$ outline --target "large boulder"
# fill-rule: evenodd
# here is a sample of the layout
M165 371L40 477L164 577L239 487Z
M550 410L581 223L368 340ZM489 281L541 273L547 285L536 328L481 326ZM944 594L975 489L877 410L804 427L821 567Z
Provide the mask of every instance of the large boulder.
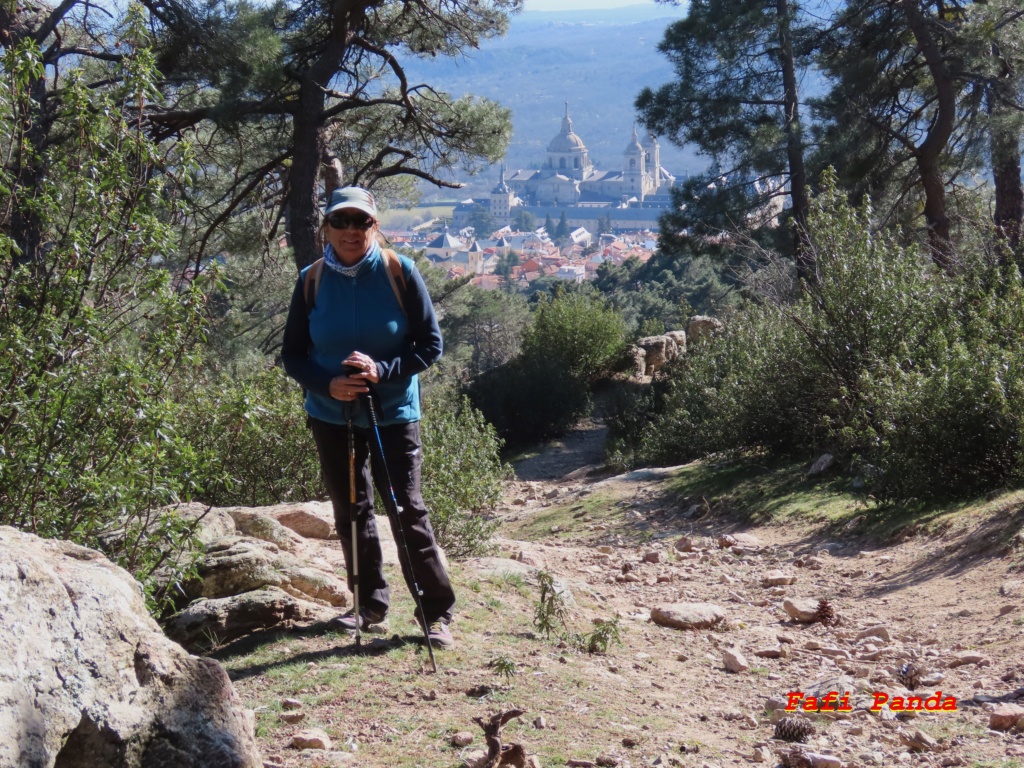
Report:
M641 338L637 342L637 346L645 351L645 375L651 376L663 367L667 363L676 357L678 353L678 348L675 341L667 335L661 335Z
M165 622L165 630L168 636L190 649L208 649L262 629L289 626L295 623L310 623L329 620L338 614L337 609L297 598L275 587L267 587L239 594L217 599L199 599Z
M55 768L256 768L262 765L254 740L251 721L222 667L216 661L193 657L164 635L146 612L143 596L135 579L94 551L65 542L44 540L8 527L0 527L0 692L0 765Z
M275 544L250 537L232 536L211 543L197 567L198 580L189 587L190 597L221 598L271 586L276 587L297 598L338 606L346 606L349 601L349 593L344 583L332 574L312 566L305 560L279 549Z
M687 338L685 330L673 330L671 331L667 331L664 335L672 339L676 343L677 351L677 355L685 355L687 351Z
M724 327L721 321L714 317L702 315L697 315L690 318L687 323L686 334L688 339L692 344L707 339L721 331Z

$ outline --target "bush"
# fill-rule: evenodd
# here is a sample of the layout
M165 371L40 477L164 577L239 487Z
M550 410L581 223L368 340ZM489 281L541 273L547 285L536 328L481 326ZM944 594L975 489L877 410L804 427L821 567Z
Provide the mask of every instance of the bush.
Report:
M25 127L32 103L28 93L43 72L40 52L30 40L5 50L0 105L0 139L4 157L18 157L18 177L0 169L0 184L7 193L0 247L0 381L0 522L46 537L61 538L101 550L140 579L154 611L160 608L154 573L174 563L182 571L191 567L187 557L178 562L178 552L189 550L193 527L163 507L188 498L215 472L175 430L166 391L175 371L190 364L205 332L203 279L175 286L167 272L151 265L169 256L176 245L174 228L166 223L178 214L169 183L154 171L167 162L144 134L133 109L151 89L154 74L148 50L134 47L143 30L138 16L125 35L127 55L103 86L86 86L80 72L66 72L67 83L48 110L61 141L34 148Z
M613 366L624 344L624 325L618 314L606 307L601 299L586 293L571 293L540 302L531 327L524 338L522 354L505 364L485 372L474 380L467 389L469 397L503 438L512 443L524 443L560 434L589 412L591 407L590 383Z
M811 227L819 277L792 306L751 306L729 319L723 333L670 366L668 378L621 400L611 420L610 456L621 465L676 463L718 451L766 450L776 454L812 456L826 449L838 455L850 469L872 477L874 494L893 499L960 496L1018 483L1024 476L1024 455L1019 447L1024 418L1024 296L1018 269L981 256L962 261L962 272L953 278L934 272L916 250L872 230L868 210L851 210L832 189L815 200Z
M260 506L325 497L316 448L306 421L300 389L280 368L268 366L262 369L230 376L219 372L197 371L178 381L176 420L179 432L219 468L217 482L208 482L199 494L202 501L215 506Z
M468 401L451 387L432 388L429 398L424 400L425 409L422 430L424 457L422 475L423 493L437 539L451 558L457 559L483 554L487 549L496 524L488 515L501 498L504 483L512 471L498 456L501 444L494 429Z

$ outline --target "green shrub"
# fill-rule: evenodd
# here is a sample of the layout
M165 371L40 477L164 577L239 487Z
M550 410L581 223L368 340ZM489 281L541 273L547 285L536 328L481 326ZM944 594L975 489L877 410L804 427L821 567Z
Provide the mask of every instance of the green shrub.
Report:
M174 285L168 272L152 265L175 249L175 231L167 222L180 212L168 198L169 184L153 172L165 160L132 116L133 105L152 90L152 58L144 48L133 48L143 33L139 16L125 35L127 55L103 88L87 85L73 69L51 110L61 141L33 148L24 129L32 78L43 76L39 50L29 41L5 50L0 98L0 142L3 155L26 165L17 179L0 169L7 211L0 243L0 434L0 523L99 549L142 581L153 610L159 611L159 589L152 574L171 565L187 571L191 561L176 554L191 549L192 526L163 507L191 496L216 473L176 430L166 388L178 369L191 365L204 333L205 281Z
M457 559L482 554L487 550L496 524L488 515L501 498L504 483L512 470L498 457L501 443L492 427L465 397L458 395L452 387L433 388L424 402L425 409L422 430L424 457L422 473L423 493L437 539L450 557Z
M560 434L589 412L591 407L590 383L613 367L624 345L624 324L616 312L606 307L600 298L587 293L569 293L539 303L532 326L525 336L521 354L506 364L484 372L471 383L467 391L474 404L495 427L503 438L512 443L524 443Z
M1020 443L1024 419L1024 294L1016 267L976 254L963 260L955 278L934 272L918 251L872 229L868 210L853 210L829 187L815 204L810 224L819 277L792 306L750 306L727 319L725 331L668 367L668 375L647 389L621 396L610 421L609 459L622 465L677 463L719 451L766 450L775 454L812 456L827 449L840 457L849 470L866 475L876 496L893 499L960 496L1022 482L1024 458Z
M180 433L211 462L218 466L221 482L207 484L199 495L204 502L216 506L260 506L325 497L315 445L308 427L299 388L280 368L269 366L229 377L224 373L198 370L178 382L176 419Z

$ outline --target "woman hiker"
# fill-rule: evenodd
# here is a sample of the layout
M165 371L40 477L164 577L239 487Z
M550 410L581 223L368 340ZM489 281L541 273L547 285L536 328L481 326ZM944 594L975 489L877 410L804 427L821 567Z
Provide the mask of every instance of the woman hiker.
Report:
M421 276L411 260L382 249L378 241L378 212L372 193L356 186L334 190L325 207L320 240L326 242L321 260L301 272L292 297L283 340L282 355L285 371L306 389L305 406L346 559L349 588L353 588L353 543L358 557L359 607L330 621L331 628L353 631L384 622L390 603L373 508L375 483L380 494L389 494L389 477L400 512L398 521L390 516L403 574L411 593L418 584L423 616L417 615L434 647L450 648L455 645L449 629L456 600L451 584L442 562L420 491L421 448L418 374L437 361L442 353L442 341L434 309ZM350 424L355 444L355 503L350 502L348 443ZM379 450L366 399L371 392L383 451ZM352 515L356 522L356 542L352 541Z

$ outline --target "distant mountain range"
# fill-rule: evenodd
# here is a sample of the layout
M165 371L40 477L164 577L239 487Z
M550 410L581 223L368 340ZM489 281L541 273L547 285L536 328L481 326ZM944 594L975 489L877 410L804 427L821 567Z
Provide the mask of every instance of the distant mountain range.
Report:
M514 136L505 161L509 169L540 167L549 141L560 131L566 101L574 128L588 148L592 162L600 169L621 169L624 150L631 137L635 118L634 100L644 86L656 87L674 78L669 61L656 50L667 25L685 14L684 8L661 5L636 5L617 9L578 11L527 11L513 18L507 37L486 42L478 49L456 60L435 59L407 64L410 76L459 96L469 93L495 99L513 111ZM662 165L679 178L703 170L708 160L697 156L691 148L677 148L662 139ZM498 180L497 166L478 180L468 179L472 186L460 195L483 191Z

